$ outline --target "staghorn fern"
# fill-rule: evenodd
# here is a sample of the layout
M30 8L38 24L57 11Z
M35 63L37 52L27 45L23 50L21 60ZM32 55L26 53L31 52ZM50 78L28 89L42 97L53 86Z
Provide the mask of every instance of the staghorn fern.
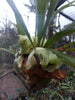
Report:
M16 6L13 0L6 0L11 7L14 12L16 19L17 24L16 26L19 32L20 36L20 42L22 50L22 55L18 58L16 58L16 62L19 67L24 68L24 71L28 74L30 81L31 84L34 84L34 82L37 88L37 84L40 82L40 79L53 78L58 79L62 79L66 77L66 74L62 71L55 69L59 67L62 62L64 62L74 68L75 68L75 58L74 58L70 56L60 52L61 50L62 52L62 48L56 49L51 49L53 48L55 43L57 42L65 36L71 34L75 32L75 22L72 23L69 27L64 30L60 32L58 32L52 37L50 39L45 41L45 37L46 35L47 29L49 26L49 24L56 14L58 13L65 8L70 7L68 6L73 6L72 4L74 1L60 8L56 11L55 10L56 7L59 1L60 0L35 0L36 14L36 20L37 20L36 24L37 32L34 33L37 33L37 37L34 37L34 39L31 37L21 15ZM66 48L64 48L63 51L66 51ZM74 47L71 51L73 50L74 52L75 48ZM28 54L27 57L26 59L26 54ZM69 50L68 48L67 51ZM47 7L48 5L48 9ZM72 26L74 27L71 27ZM71 44L72 46L72 43ZM38 78L39 77L41 78Z

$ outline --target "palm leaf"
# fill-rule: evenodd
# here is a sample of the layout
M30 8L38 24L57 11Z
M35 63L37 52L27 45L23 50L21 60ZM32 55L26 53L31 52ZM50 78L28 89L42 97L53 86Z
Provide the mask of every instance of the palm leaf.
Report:
M44 46L46 48L51 47L63 37L69 34L73 34L71 33L75 32L75 29L67 29L69 30L65 30L57 33L46 42Z
M54 50L50 50L57 55L61 60L70 66L74 68L75 68L75 57L70 56L59 51Z
M23 19L21 15L14 2L12 1L14 0L6 0L14 12L16 19L17 25L16 25L19 32L19 34L26 35L27 35L27 36L32 44L33 44L31 39L30 34L28 31Z

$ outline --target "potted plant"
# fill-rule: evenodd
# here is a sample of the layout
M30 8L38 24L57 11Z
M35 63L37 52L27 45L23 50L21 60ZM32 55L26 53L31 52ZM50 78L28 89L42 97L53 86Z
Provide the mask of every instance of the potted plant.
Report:
M14 12L17 24L16 25L17 28L19 33L19 38L21 47L21 51L20 55L16 58L15 57L15 61L17 64L18 68L22 69L27 75L28 80L28 84L35 85L35 86L37 89L41 89L42 87L46 86L50 79L63 79L67 76L66 75L65 71L61 70L59 70L60 65L64 62L70 66L74 68L75 68L75 58L70 56L70 55L65 54L63 51L75 51L75 48L70 48L68 47L74 44L75 44L75 42L72 42L59 48L56 48L54 47L56 43L57 42L65 36L73 33L74 31L75 33L75 22L74 22L68 26L65 30L55 33L55 35L49 39L47 41L46 36L47 30L49 26L49 24L56 14L58 13L65 8L69 6L72 6L72 2L62 7L55 11L55 9L59 1L60 0L35 0L36 20L37 18L36 27L35 37L31 37L21 15L16 6L13 0L6 0L11 7Z

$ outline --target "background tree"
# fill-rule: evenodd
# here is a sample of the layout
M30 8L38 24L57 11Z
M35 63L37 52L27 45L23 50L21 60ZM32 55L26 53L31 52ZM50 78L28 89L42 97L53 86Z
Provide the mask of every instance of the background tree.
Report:
M18 48L20 45L19 46L18 33L16 28L13 24L13 23L6 18L5 20L4 18L5 23L3 22L2 21L3 26L2 31L0 38L0 48L3 48L13 50L15 52L17 52ZM8 64L13 65L14 59L15 58L14 55L10 54L5 51L1 51L0 54L0 59L1 57L0 62L1 63L4 65L7 65L5 64L9 65Z

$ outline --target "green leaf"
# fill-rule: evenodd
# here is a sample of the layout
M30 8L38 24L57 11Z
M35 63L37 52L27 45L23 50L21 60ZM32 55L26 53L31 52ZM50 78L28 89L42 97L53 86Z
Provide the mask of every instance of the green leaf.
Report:
M71 42L67 44L56 49L58 51L75 51L75 48L71 47L74 45L75 45L75 42Z
M57 33L46 42L44 46L46 48L51 47L62 38L67 35L72 34L74 31L75 33L75 29L67 29L69 30L65 30Z
M24 35L26 34L32 44L33 44L31 39L30 34L28 31L23 19L22 16L16 6L14 2L12 1L14 0L6 0L14 12L16 19L17 25L16 25L19 32L19 34Z
M17 88L17 92L18 94L25 91L23 90L25 89L20 88Z
M45 21L46 11L48 6L49 0L35 0L36 10L36 28L38 35L38 47L40 44L40 40L41 42L43 28Z
M75 27L75 21L74 21L69 25L68 25L66 29L70 28Z
M71 42L63 46L65 49L64 51L75 51L75 48L72 48L73 45L75 45L75 42ZM70 48L70 46L71 46L71 47ZM62 47L61 46L61 48L62 48Z
M45 25L43 31L43 33L45 29L46 30L53 17L53 14L56 7L59 1L60 0L50 0L50 5L48 9L47 17Z
M21 48L22 54L29 54L33 48L33 45L32 47L31 43L26 35L19 35L19 37Z
M60 97L62 99L60 100L64 100L63 96L58 93L59 92L54 91L54 93Z
M4 95L7 99L8 100L8 96L6 92L3 92Z
M66 100L73 100L72 97L68 97L68 99Z
M43 28L43 30L42 35L44 36L40 36L44 38L42 39L44 39L47 29L50 23L54 17L53 14L54 16L54 11L59 1L60 0L50 0L50 7L49 5L47 16L45 24ZM42 44L43 44L43 43L42 42Z
M65 51L75 51L75 48L66 48Z
M42 33L43 33L44 36L43 37L42 46L43 44L43 42L45 38L44 39L46 31L49 24L56 15L64 9L71 6L75 6L75 5L71 4L75 2L75 1L73 1L63 6L54 12L54 10L59 0L54 1L52 0L52 3L49 9L48 10L47 19ZM72 25L73 27L75 24L74 22ZM71 27L72 26L68 27L71 28ZM54 5L54 3L55 3L55 4Z
M14 100L15 96L15 94L11 94L9 98L9 100Z
M75 68L75 57L70 56L59 51L54 50L50 50L57 55L63 62L67 64L71 67Z
M75 2L75 1L73 1L61 7L57 10L54 12L53 17L63 10L64 9L71 6L75 6L73 3Z
M4 48L0 48L0 51L5 51L11 54L15 55L15 52Z
M71 42L65 45L64 46L64 47L68 47L74 45L75 45L75 41L73 42Z
M4 74L5 71L1 71L0 74L0 75Z

